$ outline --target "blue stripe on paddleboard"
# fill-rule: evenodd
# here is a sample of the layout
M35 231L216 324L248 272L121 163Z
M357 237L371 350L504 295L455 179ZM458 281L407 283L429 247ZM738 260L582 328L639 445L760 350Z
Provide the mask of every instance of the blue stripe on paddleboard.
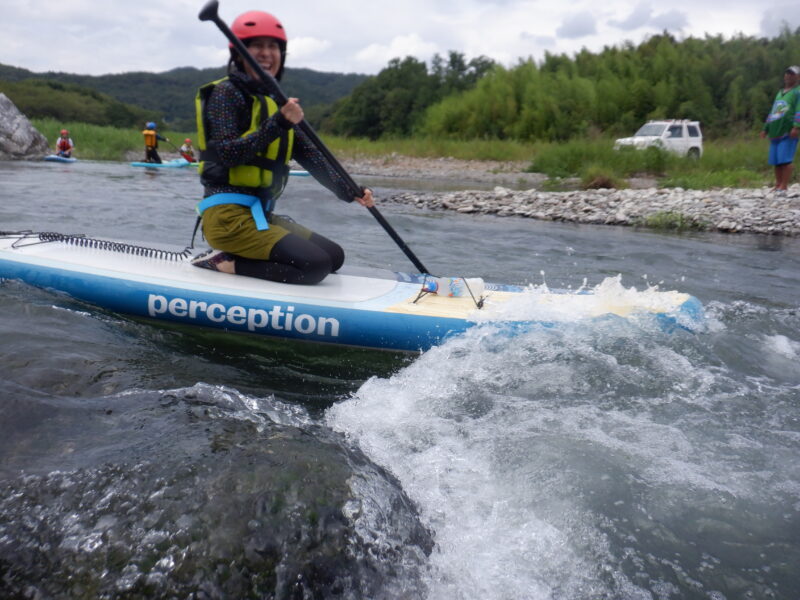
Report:
M227 330L310 341L362 347L407 351L426 350L447 337L462 332L475 324L459 319L411 315L353 308L334 307L272 299L262 299L198 290L191 290L165 285L155 285L119 278L0 259L4 278L21 280L29 284L63 292L73 297L119 313Z

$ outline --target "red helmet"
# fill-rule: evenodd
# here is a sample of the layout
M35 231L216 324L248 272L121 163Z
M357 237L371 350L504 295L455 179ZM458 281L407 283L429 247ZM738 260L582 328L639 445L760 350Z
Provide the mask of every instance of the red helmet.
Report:
M262 11L249 11L238 16L234 21L231 27L232 32L241 40L257 37L265 36L275 38L286 44L288 40L283 26L277 18L270 14ZM231 48L234 46L229 44Z
M193 141L189 138L186 138L184 141L185 144L191 144L192 142Z
M60 132L61 135L67 135L69 134L68 130L64 129L63 128Z

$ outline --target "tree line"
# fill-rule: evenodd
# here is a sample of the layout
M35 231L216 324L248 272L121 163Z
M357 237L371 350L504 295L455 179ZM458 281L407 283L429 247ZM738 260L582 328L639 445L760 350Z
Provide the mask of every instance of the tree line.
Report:
M638 45L628 42L593 53L585 49L572 56L546 53L542 61L526 59L506 68L483 56L467 61L463 54L451 50L446 57L435 55L429 64L412 57L395 58L375 76L320 73L305 69L288 69L282 84L287 94L301 98L309 121L322 132L375 139L414 136L431 136L455 139L511 139L524 142L539 140L557 141L596 135L629 135L648 119L685 118L700 121L705 134L713 136L748 133L761 126L787 65L800 64L800 30L785 29L775 38L709 36L679 40L667 32L650 37ZM188 67L160 74L133 73L95 77L52 73L36 75L24 70L0 65L0 88L29 116L108 124L142 125L144 114L182 131L194 129L194 93L200 85L224 75L224 68L200 70ZM80 89L93 88L96 95Z
M27 80L11 82L0 80L0 92L6 95L24 115L30 118L50 118L62 122L80 122L97 125L108 125L121 128L143 125L147 121L158 119L160 112L121 102L108 95L79 85L48 80Z
M188 131L195 129L195 111L194 100L197 89L206 83L224 77L226 67L199 69L192 67L183 67L160 73L134 72L95 76L55 72L37 73L15 67L0 64L0 92L5 93L29 118L47 118L121 127L140 127L148 120L154 120L164 127L175 130ZM284 89L292 95L303 99L303 105L310 117L323 112L336 100L350 93L358 84L367 79L367 75L317 72L309 69L287 69L283 79Z
M452 95L458 95L474 87L478 81L497 65L492 60L483 56L467 61L462 53L450 51L446 60L437 54L433 58L430 68L423 62L411 57L393 59L379 74L361 83L347 96L336 102L320 119L322 129L339 135L378 138L384 136L407 136L413 134L416 124L423 118L428 107Z
M465 64L462 55L451 52L449 61L435 60L430 68L412 58L393 60L381 73L357 86L348 97L341 99L323 122L323 129L334 133L375 138L391 136L417 135L464 139L477 138L556 141L597 134L629 135L648 119L679 118L699 120L706 134L721 135L749 132L761 126L788 65L800 64L800 28L792 32L786 28L777 38L767 39L740 35L729 39L717 36L679 40L668 33L653 36L636 46L630 42L592 53L585 49L573 56L546 54L542 62L526 59L509 69L482 58Z

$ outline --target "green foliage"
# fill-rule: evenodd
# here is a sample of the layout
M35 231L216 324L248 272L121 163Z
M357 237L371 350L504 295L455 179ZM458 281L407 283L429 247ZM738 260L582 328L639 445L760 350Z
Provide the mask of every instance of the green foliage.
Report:
M96 76L49 72L40 74L0 64L0 88L26 80L50 84L54 89L82 89L84 94L99 93L117 100L107 115L95 112L95 118L84 122L117 126L138 125L148 120L154 120L164 127L195 131L194 99L197 89L205 83L224 77L226 72L225 67L202 69L184 67L161 73L132 72L128 73ZM288 95L300 98L311 120L321 118L327 106L348 93L368 76L353 74L321 73L307 69L286 68L281 86ZM60 97L52 98L39 94L23 109L11 95L7 94L26 115L36 117L51 117L64 120L84 120L83 116L74 113L72 108L59 110ZM68 107L78 104L66 99Z
M433 59L430 73L426 64L410 56L403 59L395 58L377 75L366 80L356 87L350 95L337 102L329 118L323 122L323 129L335 134L376 139L387 136L392 137L411 135L426 109L436 101L456 95L473 86L495 65L489 58L481 57L466 62L462 54L450 51L447 62L437 54Z
M615 153L612 148L613 142L609 140L594 141L580 140L574 140L561 143L543 144L537 145L537 151L528 171L544 173L552 178L559 178L580 176L586 165L599 166L624 175L637 170L645 171L644 153Z
M642 220L640 224L652 229L656 229L672 231L704 230L708 229L708 224L703 222L697 221L678 212L672 211L662 211L649 216Z
M608 47L596 55L583 50L574 57L547 54L540 65L529 59L510 69L496 68L473 87L455 96L448 97L428 108L418 127L420 133L432 136L513 138L521 141L566 140L584 136L594 130L613 136L629 135L650 118L687 118L701 121L706 136L729 135L731 131L752 131L763 122L786 65L795 64L800 53L800 30L793 31L785 30L778 38L768 39L740 36L727 40L720 36L677 40L667 33L654 36L637 46Z
M759 187L766 183L765 174L742 168L736 168L716 171L693 172L672 174L659 181L659 185L666 188L705 189L730 187L735 188L742 188Z
M524 60L508 69L482 56L468 61L456 51L432 59L430 66L412 57L394 59L376 76L334 74L287 68L282 85L288 95L300 97L309 120L318 130L338 135L373 139L405 137L514 140L524 143L586 139L601 134L612 138L633 133L645 120L656 118L688 118L701 121L706 139L755 131L764 120L786 65L795 64L800 53L800 30L785 30L776 38L710 36L678 40L667 33L653 36L638 45L628 42L593 53L584 50L572 56L545 53L543 61ZM161 73L129 73L96 77L58 73L37 74L0 64L0 84L7 86L29 78L51 82L47 91L28 87L16 93L32 115L83 121L85 113L95 114L93 122L115 124L142 120L138 105L163 126L187 130L194 129L194 94L200 85L223 76L226 68L206 69L183 68ZM100 100L84 92L78 102L72 83L106 94L122 103L98 108ZM648 170L662 173L671 164L654 155ZM564 171L576 172L576 167L561 167Z
M532 152L531 145L509 140L474 140L462 141L450 139L414 137L408 138L382 138L378 140L371 140L367 138L348 138L324 134L323 139L327 146L338 156L355 159L362 157L378 158L399 155L436 159L442 157L447 157L465 160L483 160L524 162L530 159Z
M628 187L627 181L617 175L613 172L599 165L590 165L583 170L581 177L581 187L584 189L622 189Z
M50 118L61 121L76 121L94 124L105 124L118 127L133 126L157 117L156 113L122 103L105 94L74 84L66 84L52 81L24 80L17 82L0 81L0 91L10 98L20 111L30 118Z
M49 118L35 118L31 120L34 127L46 137L53 146L60 130L64 128L68 129L76 148L74 156L84 160L110 160L121 161L130 160L130 154L134 152L144 157L143 137L141 133L141 126L124 128L96 125L83 122L62 121ZM179 146L178 142L188 137L192 138L194 133L166 130L160 132ZM161 142L163 149L162 156L166 157L175 150L169 144Z
M394 59L375 77L367 80L356 88L346 101L338 105L333 115L331 128L336 132L346 135L359 135L375 139L384 135L406 135L410 133L410 125L415 115L422 110L428 77L425 63L408 56L405 60Z
M536 144L534 157L527 171L543 173L554 179L578 177L584 186L596 176L602 175L613 181L628 177L645 176L660 178L660 186L705 189L716 187L757 187L764 184L771 176L766 159L766 143L754 136L752 141L734 140L705 141L705 154L699 160L675 155L655 147L650 147L640 150L629 147L614 150L612 139L574 140L560 143Z

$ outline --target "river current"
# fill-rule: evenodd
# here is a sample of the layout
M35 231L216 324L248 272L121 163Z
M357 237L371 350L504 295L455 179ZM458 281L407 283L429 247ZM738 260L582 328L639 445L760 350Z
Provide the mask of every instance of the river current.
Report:
M431 271L507 283L578 289L618 277L623 287L673 289L695 295L707 309L708 330L666 332L620 319L570 323L499 339L480 328L416 356L280 342L132 319L13 281L0 282L0 595L18 597L199 597L506 599L795 599L800 592L800 239L654 231L426 211L394 204L381 207L379 199L405 183L355 177L374 188L383 214ZM143 170L120 163L79 161L75 163L0 162L0 229L63 232L157 244L189 245L202 187L192 170ZM277 209L345 246L347 264L409 271L408 260L366 210L339 201L311 178L292 178Z

